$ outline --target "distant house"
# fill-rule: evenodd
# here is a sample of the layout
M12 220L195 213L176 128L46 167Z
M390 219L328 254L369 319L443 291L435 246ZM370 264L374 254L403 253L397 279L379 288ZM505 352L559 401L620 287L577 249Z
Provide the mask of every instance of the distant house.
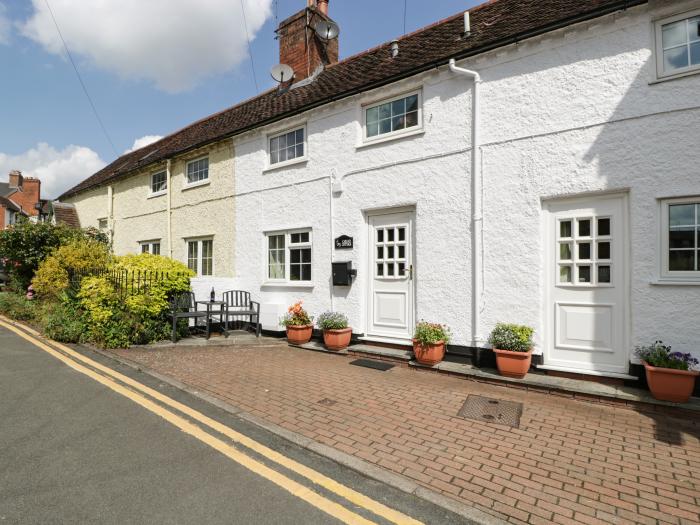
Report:
M8 182L0 182L0 229L4 229L8 226L15 223L20 216L22 216L39 219L41 215L41 209L43 204L40 197L41 181L35 178L24 177L20 171L14 170L9 173Z

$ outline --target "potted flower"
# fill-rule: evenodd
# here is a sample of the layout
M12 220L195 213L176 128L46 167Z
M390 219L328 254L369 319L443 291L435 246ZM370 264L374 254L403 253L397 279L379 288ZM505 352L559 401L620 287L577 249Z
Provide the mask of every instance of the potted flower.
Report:
M299 301L289 307L287 313L282 319L280 324L286 327L287 337L289 343L297 345L305 344L311 339L313 331L313 319L302 307L303 301Z
M449 328L445 325L420 321L416 326L413 341L413 349L416 360L420 363L431 366L438 364L443 360L445 353L445 345L449 342L451 335Z
M688 353L671 352L671 347L664 345L661 341L657 341L653 344L648 346L638 346L635 350L636 355L642 360L645 367L647 382L653 397L659 400L681 403L687 402L692 394L695 384L695 379L700 373L690 369L700 363Z
M527 326L513 324L497 323L489 337L489 341L496 356L497 367L501 375L508 377L521 378L525 377L531 365L532 353L532 338L534 330Z
M350 343L352 332L352 328L348 327L348 320L346 315L338 312L327 311L318 316L317 325L323 332L324 344L330 350L338 351L347 347Z

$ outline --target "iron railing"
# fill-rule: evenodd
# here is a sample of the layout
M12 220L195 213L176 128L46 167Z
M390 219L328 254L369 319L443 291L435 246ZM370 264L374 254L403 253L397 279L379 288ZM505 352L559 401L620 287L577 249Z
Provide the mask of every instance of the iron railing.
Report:
M141 270L100 270L98 271L91 271L73 272L70 276L70 285L72 290L76 292L79 290L83 279L87 277L106 277L109 282L113 284L115 290L118 294L120 298L136 295L145 294L155 284L165 281L173 280L184 277L190 278L185 272L172 272Z

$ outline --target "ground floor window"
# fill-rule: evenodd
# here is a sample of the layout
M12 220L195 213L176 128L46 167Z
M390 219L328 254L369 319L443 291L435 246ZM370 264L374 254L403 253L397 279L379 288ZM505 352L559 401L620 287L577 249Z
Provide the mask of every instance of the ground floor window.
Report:
M309 282L312 280L312 233L310 229L275 232L266 234L267 244L267 277L269 281Z
M700 197L693 198L666 200L662 204L662 277L681 278L700 279Z
M141 253L149 253L155 255L160 255L160 239L155 241L144 241L140 243L141 249Z
M213 275L213 239L194 239L187 241L187 263L189 269L202 276L209 276Z

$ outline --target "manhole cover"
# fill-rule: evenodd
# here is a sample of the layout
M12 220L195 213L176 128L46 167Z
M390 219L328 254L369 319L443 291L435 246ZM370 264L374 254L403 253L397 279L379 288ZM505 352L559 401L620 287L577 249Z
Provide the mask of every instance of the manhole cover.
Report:
M382 371L388 370L394 367L395 365L389 363L377 361L366 359L358 359L349 363L352 365L370 368Z
M326 406L332 406L336 404L338 402L334 400L329 398L325 398L317 402L320 404Z
M520 423L523 407L522 403L489 398L475 395L469 395L462 407L458 412L458 416L465 418L479 421L496 423L518 428Z

